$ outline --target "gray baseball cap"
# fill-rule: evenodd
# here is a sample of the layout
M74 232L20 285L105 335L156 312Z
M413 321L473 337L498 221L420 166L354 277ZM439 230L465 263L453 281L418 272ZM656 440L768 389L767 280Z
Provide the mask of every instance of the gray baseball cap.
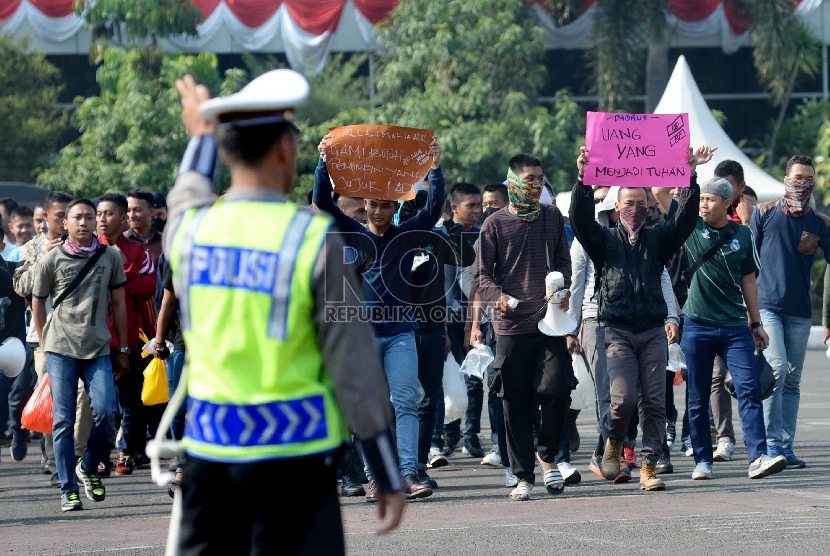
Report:
M701 194L709 193L710 194L714 194L730 200L733 198L733 187L726 179L719 177L712 177L700 186Z

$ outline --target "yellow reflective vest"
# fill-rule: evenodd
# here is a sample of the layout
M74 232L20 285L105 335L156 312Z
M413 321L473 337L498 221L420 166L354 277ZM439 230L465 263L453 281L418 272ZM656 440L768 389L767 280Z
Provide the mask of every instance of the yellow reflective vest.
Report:
M180 308L180 318L187 350L187 380L188 402L184 444L190 455L219 462L244 462L311 455L335 450L346 438L347 429L334 396L332 379L324 367L314 324L313 270L332 221L327 216L316 215L291 203L238 200L225 202L221 200L211 207L192 209L185 214L174 236L169 258Z

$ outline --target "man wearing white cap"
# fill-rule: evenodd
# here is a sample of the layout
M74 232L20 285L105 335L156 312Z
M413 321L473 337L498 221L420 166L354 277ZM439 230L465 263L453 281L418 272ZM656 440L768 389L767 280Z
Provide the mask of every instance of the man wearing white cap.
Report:
M236 94L210 101L206 87L196 85L190 76L177 83L191 140L175 184L168 197L169 216L164 241L180 303L180 317L188 353L188 365L182 380L187 384L188 404L184 440L187 456L180 493L183 508L179 542L179 554L238 553L344 554L345 550L336 485L336 455L347 437L347 422L361 443L364 457L377 483L380 518L390 517L381 532L391 531L400 523L404 502L390 427L389 393L368 323L326 322L326 307L357 310L359 286L354 272L342 263L343 246L336 234L329 234L331 219L285 201L294 179L298 132L291 120L294 108L306 100L310 89L304 77L288 69L265 73ZM231 169L231 188L216 202L211 194L217 146ZM263 510L285 499L284 483L274 477L304 477L291 497L289 513ZM237 222L230 232L226 222Z

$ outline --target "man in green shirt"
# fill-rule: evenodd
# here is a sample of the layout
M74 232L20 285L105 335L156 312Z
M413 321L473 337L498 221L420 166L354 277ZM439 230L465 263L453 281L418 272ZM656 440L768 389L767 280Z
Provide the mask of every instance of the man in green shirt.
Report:
M688 372L688 404L691 438L696 464L692 479L711 479L713 457L708 414L715 355L721 356L730 370L739 402L740 414L750 463L748 474L750 478L761 478L782 471L787 465L784 456L772 458L767 453L762 405L758 389L754 350L767 348L769 339L760 320L756 276L759 266L751 231L747 227L729 221L727 213L732 201L732 185L723 178L714 177L701 185L700 214L695 230L684 243L689 270L712 248L714 253L688 278L689 294L683 309L685 315L684 330L681 345L686 357ZM671 217L677 206L668 189L654 189L662 210ZM751 324L747 327L747 311Z

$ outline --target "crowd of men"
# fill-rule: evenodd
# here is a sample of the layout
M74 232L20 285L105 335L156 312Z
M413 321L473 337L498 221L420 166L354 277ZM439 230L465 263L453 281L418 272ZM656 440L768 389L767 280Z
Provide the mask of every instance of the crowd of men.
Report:
M809 157L793 156L787 164L784 197L759 205L737 161L718 163L713 178L698 184L695 167L710 162L714 149L703 147L689 154L689 187L670 189L589 187L582 182L590 151L581 149L569 213L559 209L539 158L523 153L509 159L506 180L483 186L461 182L446 188L438 142L430 144L431 169L409 202L349 197L334 193L325 158L327 136L320 143L321 156L308 199L311 211L330 214L345 247L344 258L360 277L360 291L391 397L394 436L403 492L408 500L431 496L439 485L427 471L448 465L456 451L504 471L511 500L530 500L538 462L546 491L554 496L582 480L571 455L580 445L570 394L576 386L572 358L584 356L595 385L598 441L586 467L607 481L626 483L638 467L641 490L665 490L660 475L674 472L670 454L676 445L696 462L692 479L713 479L713 464L737 456L731 399L725 385L728 372L737 398L750 479L808 465L794 453L801 378L811 323L810 270L819 249L830 260L830 219L811 206L816 171ZM31 441L39 440L43 473L60 492L62 511L81 510L80 484L91 501L105 500L104 476L129 474L148 462L145 445L156 433L164 405L144 406L141 397L144 367L142 333L152 340L151 355L165 361L171 396L182 374L187 354L171 269L162 250L162 234L167 217L164 196L138 190L86 200L55 190L33 209L0 199L4 243L0 276L3 317L0 340L15 336L27 345L28 368L15 379L0 377L0 422L9 424L3 439L16 462L26 458ZM489 345L496 357L487 371L490 452L482 445L483 380L465 376L468 401L465 419L445 423L442 381L447 356L460 364L476 344ZM378 485L360 451L349 445L340 454L341 494L378 501ZM37 383L50 375L54 422L52 434L34 435L21 426L22 411ZM537 327L549 302L572 316L578 326L566 335L550 336ZM667 370L669 345L679 343L685 356L686 408L674 404L675 372ZM758 388L756 350L768 361L777 381L772 395L763 400ZM568 294L546 292L545 279L550 272L561 272ZM185 436L186 410L181 407L168 434L176 440ZM171 497L182 483L181 462L175 461ZM635 451L639 424L642 433L640 457ZM680 438L675 426L683 413Z

